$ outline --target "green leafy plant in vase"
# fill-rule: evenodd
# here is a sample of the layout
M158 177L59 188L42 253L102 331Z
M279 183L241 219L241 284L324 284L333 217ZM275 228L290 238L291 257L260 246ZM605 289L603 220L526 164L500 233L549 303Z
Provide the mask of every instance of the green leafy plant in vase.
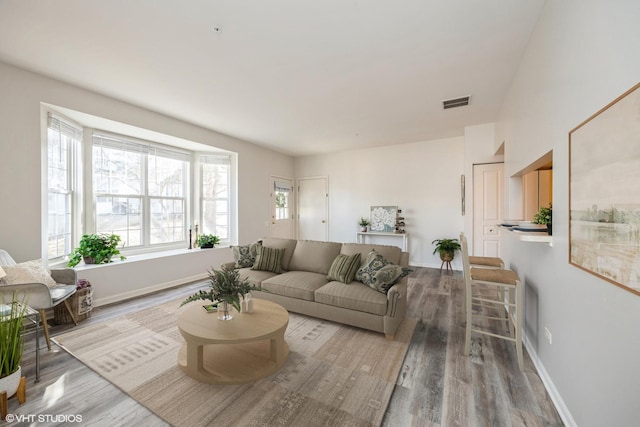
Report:
M216 245L220 243L220 239L218 236L211 234L202 234L198 236L197 244L198 243L199 248L212 248Z
M112 262L112 257L120 255L120 260L124 260L127 258L120 254L118 247L121 240L120 236L115 234L84 234L80 240L79 244L70 255L70 259L67 265L69 267L73 267L79 264L83 259L86 264L100 264Z
M202 289L185 299L180 305L181 306L191 302L202 300L218 304L218 310L221 315L218 319L225 320L229 320L233 318L229 313L229 305L233 306L238 312L241 310L240 301L252 290L263 290L250 284L248 280L244 280L240 279L239 272L231 267L224 267L219 270L212 269L208 272L209 280L209 288L205 290Z
M460 242L456 239L436 239L432 241L432 244L435 244L435 248L433 252L434 256L437 252L438 253L442 261L452 261L455 256L455 252L461 250Z

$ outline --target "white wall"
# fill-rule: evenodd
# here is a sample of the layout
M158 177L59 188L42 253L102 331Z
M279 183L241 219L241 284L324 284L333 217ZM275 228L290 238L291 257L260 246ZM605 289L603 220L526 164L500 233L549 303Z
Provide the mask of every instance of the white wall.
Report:
M497 130L498 140L505 139L505 176L509 177L553 148L554 246L517 242L505 236L504 257L526 282L526 331L540 360L576 423L581 426L626 426L639 425L640 365L637 360L640 349L640 298L568 264L568 132L635 84L640 80L640 24L640 3L636 0L567 0L547 2L501 112ZM544 327L549 327L553 336L553 345L544 339Z
M300 158L295 159L296 177L329 176L329 241L354 242L359 228L357 224L360 217L369 217L370 205L397 205L402 211L406 224L405 229L409 236L410 265L440 267L440 259L432 254L433 250L432 240L439 238L455 238L463 228L463 219L460 206L460 177L464 172L464 138L458 137L369 149L348 151ZM381 244L399 244L398 240L380 240ZM458 256L454 262L454 268L460 269L460 261Z
M129 104L4 64L0 62L0 248L8 250L18 262L41 257L42 211L41 194L42 182L46 177L41 176L41 148L43 141L41 134L41 103L47 103L180 138L232 151L238 152L238 173L239 243L248 243L266 235L268 231L264 224L269 220L270 197L268 185L270 175L293 176L293 161L291 157ZM128 270L125 282L121 276L109 278L103 273L94 279L105 286L117 279L122 287L151 286L155 283L171 283L174 278L158 275L151 282L147 273L155 267L144 261ZM173 265L175 276L193 277L194 267L191 262L183 263L176 261ZM204 274L211 264L204 260L201 266ZM108 271L108 268L99 268L99 272Z

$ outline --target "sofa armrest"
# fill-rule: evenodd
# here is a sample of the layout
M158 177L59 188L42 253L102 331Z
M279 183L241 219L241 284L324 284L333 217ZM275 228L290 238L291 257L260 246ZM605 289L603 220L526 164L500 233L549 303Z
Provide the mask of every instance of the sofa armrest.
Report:
M387 298L388 300L386 316L394 317L400 314L404 315L406 307L407 283L406 279L401 281L402 282L397 283L390 288L387 294Z
M235 261L230 261L232 262L227 262L222 264L221 267L221 269L235 269L235 265L236 265Z
M61 269L52 269L51 274L52 278L57 282L55 283L70 285L76 285L76 271L71 268L65 268Z

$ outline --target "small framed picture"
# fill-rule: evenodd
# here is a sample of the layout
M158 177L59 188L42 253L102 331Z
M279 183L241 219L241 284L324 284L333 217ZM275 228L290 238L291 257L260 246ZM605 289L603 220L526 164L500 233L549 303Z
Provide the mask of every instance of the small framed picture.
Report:
M208 305L204 305L202 306L204 310L208 313L210 313L217 312L218 308L217 309L217 304L212 304Z

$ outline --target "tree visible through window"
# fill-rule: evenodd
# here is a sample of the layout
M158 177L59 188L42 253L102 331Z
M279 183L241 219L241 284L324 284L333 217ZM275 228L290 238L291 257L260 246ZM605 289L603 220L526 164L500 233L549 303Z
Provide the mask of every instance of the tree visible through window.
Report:
M96 232L119 234L126 247L143 246L185 241L186 219L186 184L188 169L188 158L185 154L108 136L94 135L93 156L93 181L96 204Z

